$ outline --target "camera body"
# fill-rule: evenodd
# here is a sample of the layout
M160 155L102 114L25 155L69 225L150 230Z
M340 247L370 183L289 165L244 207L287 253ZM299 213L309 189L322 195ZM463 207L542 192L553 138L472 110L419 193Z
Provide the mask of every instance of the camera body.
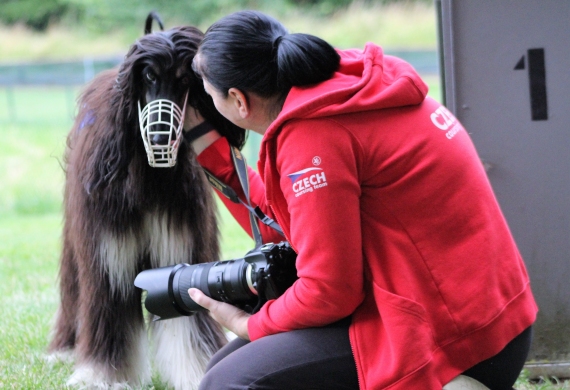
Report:
M145 306L149 312L157 316L159 320L191 315L196 311L205 310L191 299L188 293L189 288L197 288L213 299L231 304L253 314L268 300L278 298L297 278L295 264L296 254L289 244L285 242L266 244L249 252L242 259L237 259L189 265L185 263L143 271L137 275L134 282L135 286L147 291Z

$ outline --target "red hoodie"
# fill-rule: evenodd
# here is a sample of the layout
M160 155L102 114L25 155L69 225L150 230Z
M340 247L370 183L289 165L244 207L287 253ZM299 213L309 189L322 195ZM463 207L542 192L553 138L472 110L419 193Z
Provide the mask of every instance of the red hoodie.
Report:
M341 51L341 66L332 79L309 88L292 88L279 115L262 139L258 175L250 169L251 200L278 221L297 254L298 281L279 298L269 302L249 320L250 339L301 328L323 326L352 314L352 323L349 331L361 389L439 389L464 370L497 353L511 340L534 322L537 311L524 265L469 136L457 119L444 107L426 96L427 87L410 65L399 59L385 55L379 47L368 43L364 50ZM219 140L200 155L200 163L240 193L225 139ZM250 231L246 208L225 202L244 228ZM278 241L282 238L267 228L263 230L265 241Z

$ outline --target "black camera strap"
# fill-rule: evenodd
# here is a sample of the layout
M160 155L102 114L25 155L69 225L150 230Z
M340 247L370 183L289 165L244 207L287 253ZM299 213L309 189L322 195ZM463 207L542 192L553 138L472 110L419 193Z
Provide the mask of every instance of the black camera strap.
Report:
M259 206L254 207L251 205L249 193L249 180L247 170L247 165L244 157L236 147L231 146L230 148L233 163L246 198L246 202L242 201L237 195L233 189L215 177L212 173L205 169L204 170L208 179L212 186L218 190L234 203L241 203L250 211L249 216L256 247L257 249L263 244L260 230L256 220L258 219L266 225L272 228L284 236L282 229L275 221L263 213Z

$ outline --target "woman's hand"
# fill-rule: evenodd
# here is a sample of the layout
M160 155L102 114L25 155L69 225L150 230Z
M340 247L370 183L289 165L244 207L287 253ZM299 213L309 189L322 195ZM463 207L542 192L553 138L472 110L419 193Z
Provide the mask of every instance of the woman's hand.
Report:
M203 122L205 120L198 110L190 105L186 106L184 121L184 128L185 130L189 130L197 126Z
M185 132L189 131L204 122L206 120L204 118L197 109L187 104L185 115L184 124L184 130ZM222 136L215 130L214 130L197 138L192 142L192 146L197 155L198 155L209 146Z
M211 317L224 327L236 334L239 337L249 341L248 328L247 326L250 315L234 306L226 303L217 301L207 296L201 291L195 288L191 288L187 291L194 302L210 311Z

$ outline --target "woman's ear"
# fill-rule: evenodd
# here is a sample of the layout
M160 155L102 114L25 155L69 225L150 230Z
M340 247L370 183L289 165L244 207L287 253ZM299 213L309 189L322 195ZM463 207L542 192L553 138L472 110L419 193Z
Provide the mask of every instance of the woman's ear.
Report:
M231 87L228 91L228 94L236 108L239 114L242 119L246 119L251 113L251 108L247 96L243 92L236 88Z

